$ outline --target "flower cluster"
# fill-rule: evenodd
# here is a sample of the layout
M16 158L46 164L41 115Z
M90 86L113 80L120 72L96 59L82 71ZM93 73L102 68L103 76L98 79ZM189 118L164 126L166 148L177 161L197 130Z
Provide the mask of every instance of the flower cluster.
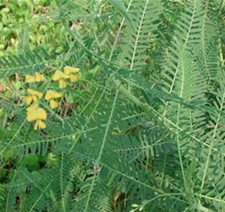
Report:
M34 129L34 130L47 128L46 127L46 125L44 121L45 121L47 117L47 113L46 112L43 108L39 107L39 102L42 97L43 97L43 93L33 89L29 88L28 89L27 91L28 95L23 97L23 99L24 103L28 105L27 110L26 108L27 114L27 121L30 122L35 122ZM65 66L62 73L62 71L56 71L52 77L53 82L54 81L58 81L59 83L59 88L64 88L68 85L68 80L70 80L70 82L75 82L80 77L76 74L81 69L68 66ZM44 99L49 102L51 110L52 109L56 109L59 105L59 101L56 101L62 97L62 94L54 90L47 90ZM35 72L35 74L33 75L26 75L26 83L42 82L46 80L43 74L42 74Z
M65 88L68 83L68 82L65 80L70 79L71 82L75 82L80 77L75 73L79 72L79 70L81 69L68 66L65 66L62 73L62 71L56 71L52 78L55 81L59 81L59 88Z

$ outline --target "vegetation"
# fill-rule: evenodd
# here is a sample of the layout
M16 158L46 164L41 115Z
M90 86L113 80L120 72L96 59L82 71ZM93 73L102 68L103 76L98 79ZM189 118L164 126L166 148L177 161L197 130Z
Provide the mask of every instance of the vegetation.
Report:
M225 120L224 27L225 2L221 0L122 0L56 0L6 1L0 4L1 31L0 88L0 211L11 211L145 211L225 211Z

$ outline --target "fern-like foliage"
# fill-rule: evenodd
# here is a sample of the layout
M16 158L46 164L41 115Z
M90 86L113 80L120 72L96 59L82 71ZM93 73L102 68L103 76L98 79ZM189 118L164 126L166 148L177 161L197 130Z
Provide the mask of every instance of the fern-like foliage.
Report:
M126 66L128 69L139 70L143 69L146 63L149 58L148 54L145 53L149 51L152 42L153 43L157 35L157 28L160 22L160 13L162 13L162 6L161 1L152 1L147 0L143 2L139 1L132 1L129 8L129 15L131 19L133 24L128 25L124 31L124 35L122 38L122 48L121 52L118 57L118 61L121 66Z
M20 101L10 102L1 99L1 105L7 108L12 117L5 126L0 138L0 157L4 173L0 175L0 211L154 211L221 211L225 210L224 147L224 68L222 64L221 41L218 37L222 26L221 18L222 1L190 0L184 2L176 1L131 0L127 1L118 0L104 1L67 1L57 0L56 20L66 29L65 40L65 53L57 55L42 47L31 51L22 41L20 54L1 59L0 69L2 75L11 76L18 72L22 75L40 70L44 73L56 69L60 69L65 65L80 66L83 75L74 87L65 88L65 93L72 93L72 103L64 104L57 112L53 112L44 104L50 116L46 122L47 128L36 132L26 120L26 109ZM36 158L35 166L31 166L29 158ZM216 30L212 30L212 25L217 26ZM73 26L75 22L80 28Z
M51 64L56 58L56 56L53 51L52 53L48 53L44 48L37 48L36 50L32 51L27 51L23 54L14 55L7 58L2 58L0 62L0 68L1 76L8 75L8 76L12 75L16 73L32 73L36 71L44 69L46 64Z

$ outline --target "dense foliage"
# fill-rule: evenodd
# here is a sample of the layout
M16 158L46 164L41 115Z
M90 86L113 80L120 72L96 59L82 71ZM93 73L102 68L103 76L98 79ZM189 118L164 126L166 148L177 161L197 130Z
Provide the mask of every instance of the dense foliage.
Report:
M18 1L14 5L7 1L0 5L2 22L1 28L9 33L0 38L3 44L0 62L0 121L0 211L157 211L225 211L225 147L224 142L225 124L224 22L225 3L221 0L188 0L184 1L152 0L56 0L54 1ZM20 14L14 23L8 22L20 8L28 8L27 16Z

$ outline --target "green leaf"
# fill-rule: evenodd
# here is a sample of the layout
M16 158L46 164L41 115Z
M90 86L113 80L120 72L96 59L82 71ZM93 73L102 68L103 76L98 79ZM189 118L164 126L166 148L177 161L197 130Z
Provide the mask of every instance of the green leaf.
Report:
M110 3L120 12L129 23L132 27L133 26L132 21L128 13L124 4L122 0L109 0Z

